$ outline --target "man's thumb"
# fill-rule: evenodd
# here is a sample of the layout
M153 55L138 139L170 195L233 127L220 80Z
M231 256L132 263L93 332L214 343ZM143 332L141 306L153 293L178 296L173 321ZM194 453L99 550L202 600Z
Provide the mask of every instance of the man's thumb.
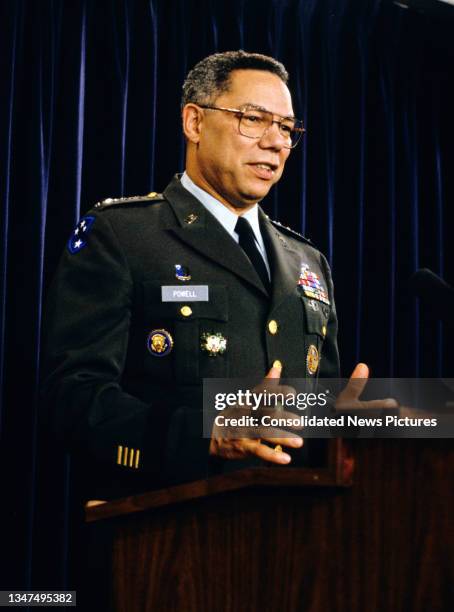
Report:
M272 367L270 369L265 378L270 379L278 379L281 377L282 371L282 366L279 362L274 362Z
M358 363L354 369L346 386L338 395L338 402L344 402L358 399L366 386L369 373L369 369L367 365L363 363Z
M358 363L355 367L352 373L350 378L353 379L368 379L369 377L369 367L364 363Z

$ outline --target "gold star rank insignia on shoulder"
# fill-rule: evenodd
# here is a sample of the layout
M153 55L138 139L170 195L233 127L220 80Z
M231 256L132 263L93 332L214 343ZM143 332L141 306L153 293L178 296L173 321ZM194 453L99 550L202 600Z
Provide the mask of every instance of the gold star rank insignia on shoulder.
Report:
M69 240L67 246L70 253L74 254L78 252L87 245L87 238L92 228L96 218L93 216L85 216L80 219Z

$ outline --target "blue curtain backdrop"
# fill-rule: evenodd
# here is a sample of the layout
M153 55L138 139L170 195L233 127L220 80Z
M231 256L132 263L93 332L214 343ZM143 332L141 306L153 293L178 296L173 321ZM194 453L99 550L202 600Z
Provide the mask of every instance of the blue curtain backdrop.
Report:
M452 282L454 278L453 212L449 205L454 196L454 161L451 22L417 13L384 0L230 0L122 0L114 1L13 0L2 2L0 10L0 134L1 262L0 345L2 474L6 477L1 505L7 514L1 523L8 533L2 539L2 588L68 588L70 515L69 459L47 438L35 401L39 374L40 322L45 293L64 245L80 214L104 197L139 194L162 190L174 173L184 168L184 152L179 117L180 90L185 73L196 61L215 51L240 48L271 54L284 62L290 72L295 110L306 121L307 137L290 158L284 179L264 203L269 214L309 236L327 255L333 268L340 325L340 348L345 376L359 359L369 363L375 376L434 376L452 374L452 347L441 324L429 320L407 291L407 279L418 268L425 265Z

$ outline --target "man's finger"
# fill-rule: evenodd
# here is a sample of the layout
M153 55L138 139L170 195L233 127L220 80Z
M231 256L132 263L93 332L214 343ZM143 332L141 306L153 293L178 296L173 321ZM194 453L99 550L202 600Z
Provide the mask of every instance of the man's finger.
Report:
M290 397L294 397L296 394L296 389L293 387L289 385L282 385L280 384L276 386L273 385L272 389L272 393L275 394L282 394L284 397L284 399L288 399Z
M369 375L369 369L367 365L363 363L358 363L353 371L351 376L344 390L341 391L338 396L338 403L342 403L355 400L358 400L366 385Z
M254 455L265 461L278 464L288 464L291 460L290 455L281 451L276 451L272 448L264 444L262 444L249 440L244 440L244 446L247 450L249 454Z
M358 363L355 367L352 373L350 378L356 379L358 378L363 379L367 379L369 376L369 367L364 363Z
M265 378L269 379L270 378L274 379L279 378L281 377L282 371L282 366L281 366L275 362L266 375Z
M243 441L231 440L226 440L222 438L211 438L209 450L210 455L218 456L222 457L226 459L240 459L245 457L247 453L245 451L241 443Z
M263 390L267 387L270 387L274 389L279 385L279 381L282 374L282 366L277 360L270 369L263 380L261 384L257 388L258 391Z
M262 419L268 418L270 420L264 424L257 423L256 425L233 425L229 423L221 425L215 425L213 430L215 437L219 437L232 440L249 439L253 440L263 438L269 439L270 437L291 438L301 438L300 435L293 433L295 431L300 431L304 428L300 423L300 417L296 414L285 411L277 411L273 409L269 409L260 413ZM275 423L271 419L279 419ZM279 425L286 428L284 429L280 428ZM346 406L351 404L341 404ZM251 418L259 418L255 416Z
M300 436L296 436L290 437L286 435L285 437L267 437L262 439L265 441L275 445L288 446L292 448L299 448L303 446L303 440Z
M377 410L390 409L394 409L399 408L399 403L393 398L386 398L380 399L363 401L361 400L357 401L353 404L350 402L344 402L336 403L336 411L347 411L351 412L353 410L370 410L374 409Z
M280 385L280 379L272 378L265 378L260 385L256 385L253 389L253 393L255 394L255 398L260 401L260 406L266 407L268 406L273 407L273 404L278 406L280 398L284 403L286 402L290 403L290 398L294 398L296 396L296 392L295 388L289 385ZM261 397L260 394L264 394Z
M271 387L273 393L281 393L287 396L292 395L292 396L296 395L296 391L293 387L286 385L279 385L279 380L282 375L282 366L279 361L275 361L273 365L268 372L263 380L263 384L256 387L255 391L264 391L268 385Z

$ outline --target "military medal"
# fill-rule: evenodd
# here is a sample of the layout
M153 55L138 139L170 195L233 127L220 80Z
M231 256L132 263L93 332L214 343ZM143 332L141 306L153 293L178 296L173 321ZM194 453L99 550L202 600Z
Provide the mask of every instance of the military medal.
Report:
M174 342L172 336L167 330L163 329L157 329L150 332L147 338L147 347L150 353L154 356L160 357L168 355L171 351L173 347Z
M183 281L190 281L191 279L191 274L190 274L188 269L185 267L179 264L175 264L175 275L178 280Z
M315 345L311 344L308 349L306 360L307 369L308 373L312 376L316 373L319 365L319 353Z
M205 352L207 352L210 357L215 357L225 352L227 347L227 340L222 334L218 333L212 333L206 332L201 334L201 349Z
M330 304L326 290L321 284L318 275L311 271L307 263L302 263L301 265L298 285L307 297L320 301L328 305Z

